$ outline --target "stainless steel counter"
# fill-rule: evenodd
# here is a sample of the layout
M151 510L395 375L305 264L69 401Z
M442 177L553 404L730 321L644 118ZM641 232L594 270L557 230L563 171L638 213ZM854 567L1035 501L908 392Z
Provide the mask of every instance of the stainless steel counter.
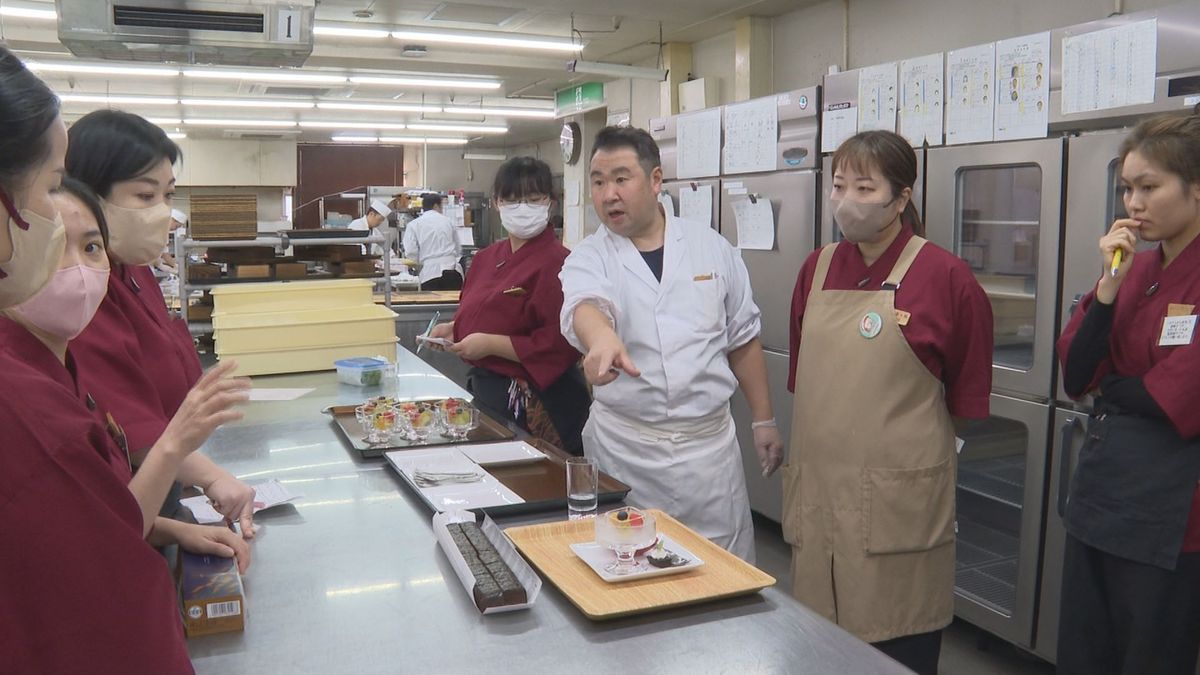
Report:
M432 536L429 510L405 488L382 460L354 460L321 409L330 404L355 402L379 391L338 384L334 373L256 377L256 387L316 387L315 391L293 402L249 403L244 421L220 430L205 448L209 456L249 482L275 478L305 498L295 504L259 514L252 566L245 576L247 619L245 632L192 638L188 646L199 673L361 673L384 672L443 673L794 673L831 674L902 673L907 671L773 588L748 597L603 623L589 622L548 582L532 610L484 617L476 609ZM403 348L399 350L399 395L465 395L461 389ZM551 513L535 518L501 520L501 525L565 518L565 513Z

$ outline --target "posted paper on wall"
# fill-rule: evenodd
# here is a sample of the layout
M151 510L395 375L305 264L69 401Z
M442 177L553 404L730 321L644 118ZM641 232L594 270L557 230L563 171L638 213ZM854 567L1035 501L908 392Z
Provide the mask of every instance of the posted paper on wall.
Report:
M745 250L773 250L775 243L775 225L774 216L770 200L764 197L755 199L738 199L732 203L738 236L738 248Z
M900 61L900 88L899 132L915 147L920 147L927 143L932 146L941 145L943 132L944 68L944 54L938 53L914 59Z
M564 198L565 206L576 206L580 204L581 188L579 182L571 181L565 184L564 189Z
M724 107L724 130L725 136L723 164L725 174L732 174L771 171L775 170L777 162L778 118L778 105L776 97L771 96Z
M682 115L677 120L677 142L678 146L677 171L679 178L713 177L720 174L721 154L721 109L715 109Z
M879 130L896 131L897 100L897 64L894 62L862 68L859 74L858 101L858 131Z
M846 101L845 103L827 104L822 114L821 139L821 153L833 153L847 139L854 135L858 130L858 123L857 108Z
M946 143L950 145L993 141L994 100L996 82L994 78L995 43L950 51L947 56Z
M996 102L994 140L998 141L1028 138L1041 138L1047 136L1050 77L1050 55L1051 33L1045 32L1033 35L998 41L996 47L997 96Z
M1138 22L1074 36L1065 36L1062 43L1062 114L1070 114L1154 102L1154 82L1157 70L1157 19Z
M680 191L679 206L679 218L699 222L712 227L713 187L707 186L683 186Z

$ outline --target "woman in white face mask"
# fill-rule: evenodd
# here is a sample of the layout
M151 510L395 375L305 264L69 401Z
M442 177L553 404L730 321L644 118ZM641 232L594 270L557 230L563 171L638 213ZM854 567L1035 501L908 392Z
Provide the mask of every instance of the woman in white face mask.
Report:
M992 352L992 317L989 301L967 265L958 257L923 240L923 226L911 199L918 163L909 142L889 131L860 132L842 144L833 157L833 184L829 204L846 240L813 252L800 270L793 299L790 388L795 392L790 458L782 470L784 487L783 536L793 547L793 585L796 598L917 672L936 674L941 631L953 618L955 466L954 418L985 418L988 414Z
M16 319L0 318L0 429L4 430L0 465L0 536L21 550L0 559L0 622L7 627L0 639L5 668L14 672L191 672L172 581L162 559L144 540L154 521L141 506L160 503L180 462L203 442L215 427L239 416L227 410L243 385L216 371L205 378L149 454L144 473L132 485L128 459L117 443L116 427L101 416L94 399L80 383L65 347L68 337L82 325L102 290L103 262L95 254L94 235L74 236L70 250L58 203L52 195L62 181L67 135L58 113L58 97L0 45L0 248L0 308ZM82 266L90 269L59 269L66 250L67 268ZM102 614L79 608L104 608Z
M97 110L71 125L66 163L69 174L85 183L101 198L110 233L109 254L112 264L107 294L91 324L72 343L72 353L98 389L94 393L125 428L135 464L161 434L203 372L186 322L168 315L164 297L151 268L166 244L171 221L170 204L175 192L174 164L182 157L179 149L159 127L136 115L114 110ZM179 483L201 487L223 515L240 523L244 537L252 537L253 490L201 454L191 455L179 473ZM189 519L174 491L162 514Z
M455 321L436 326L430 335L454 341L447 349L470 364L469 387L478 401L495 413L504 413L532 433L573 454L582 455L581 431L587 420L591 398L578 366L580 355L561 335L558 320L563 298L559 272L568 253L549 226L553 187L550 170L544 162L530 157L516 157L501 165L494 180L493 199L508 237L478 252L466 277Z

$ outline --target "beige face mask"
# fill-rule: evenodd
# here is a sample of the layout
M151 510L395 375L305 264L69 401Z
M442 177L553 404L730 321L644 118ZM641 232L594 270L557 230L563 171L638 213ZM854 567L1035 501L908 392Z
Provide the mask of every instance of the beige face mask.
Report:
M147 265L157 260L168 241L171 218L171 209L166 203L160 203L148 208L134 209L116 206L105 200L103 207L109 230L109 253L118 262L129 265Z
M7 225L12 243L12 254L9 260L0 264L0 309L11 307L24 302L38 293L58 269L65 247L65 228L60 213L52 220L27 209L17 211L6 193L0 192L0 197L10 214Z

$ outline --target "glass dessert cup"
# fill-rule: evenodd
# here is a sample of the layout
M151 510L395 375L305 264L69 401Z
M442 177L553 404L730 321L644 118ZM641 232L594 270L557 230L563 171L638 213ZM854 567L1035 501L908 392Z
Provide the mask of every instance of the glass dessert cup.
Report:
M636 560L636 552L652 545L656 541L657 533L654 517L633 507L625 507L610 511L595 519L595 539L598 545L614 550L617 559L605 567L606 572L616 575L625 575L645 570L645 566Z
M474 407L467 405L456 406L446 405L438 409L441 424L450 438L457 441L462 441L466 439L470 431L478 427L478 412Z

